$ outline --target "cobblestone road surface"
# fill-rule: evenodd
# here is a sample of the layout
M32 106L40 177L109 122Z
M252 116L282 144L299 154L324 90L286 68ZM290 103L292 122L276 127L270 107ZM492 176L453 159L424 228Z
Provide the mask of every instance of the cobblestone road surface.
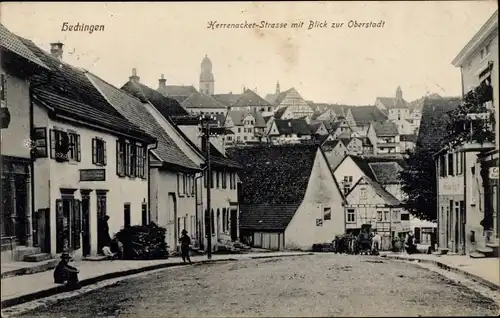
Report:
M331 254L320 254L308 256L252 260L227 263L194 265L169 269L139 278L120 281L115 285L96 290L89 294L70 299L26 313L22 316L79 317L111 316L148 317L197 317L316 316L471 316L498 315L498 307L493 301L444 277L415 265L368 256L343 256Z

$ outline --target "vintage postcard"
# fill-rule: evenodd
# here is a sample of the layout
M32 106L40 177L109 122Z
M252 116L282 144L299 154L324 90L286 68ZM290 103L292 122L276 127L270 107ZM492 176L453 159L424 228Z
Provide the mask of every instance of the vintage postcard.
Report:
M496 316L500 315L499 116L498 3L489 1L364 1L90 2L4 2L0 4L1 118L1 317L243 317Z

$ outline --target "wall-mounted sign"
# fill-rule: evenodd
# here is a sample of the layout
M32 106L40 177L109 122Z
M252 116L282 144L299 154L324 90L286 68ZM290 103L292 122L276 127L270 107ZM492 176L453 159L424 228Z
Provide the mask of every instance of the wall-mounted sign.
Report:
M489 170L489 178L492 179L499 179L499 167L490 167Z
M316 219L316 226L323 226L323 219Z
M80 181L105 181L105 169L80 169Z

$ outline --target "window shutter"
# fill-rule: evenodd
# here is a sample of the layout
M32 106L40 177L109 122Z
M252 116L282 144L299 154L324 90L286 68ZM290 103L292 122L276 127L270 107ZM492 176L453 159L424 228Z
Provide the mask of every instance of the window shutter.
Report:
M103 140L102 142L103 146L103 165L106 165L107 164L107 160L106 145L106 141Z
M6 101L6 81L5 74L1 74L0 84L1 86L1 91L0 100L5 101Z
M56 253L62 253L64 250L64 223L63 206L63 202L61 199L57 199L56 202Z
M180 183L181 179L180 173L178 173L177 176L177 190L179 195L181 195L181 187Z
M80 139L80 135L76 135L76 155L77 159L76 157L77 162L80 162L81 160L81 148Z
M98 139L94 138L92 140L92 163L95 164L97 163L97 140Z
M49 129L49 140L50 154L50 158L55 158L56 139L55 132L55 131L51 129Z
M207 174L208 176L207 171L206 169L204 172L203 170L203 177L204 183L204 187L207 188L208 181Z
M122 175L120 173L120 159L119 146L119 142L117 139L116 144L116 173L118 176Z
M72 225L73 247L74 251L80 249L81 245L81 217L80 200L74 200L73 220Z

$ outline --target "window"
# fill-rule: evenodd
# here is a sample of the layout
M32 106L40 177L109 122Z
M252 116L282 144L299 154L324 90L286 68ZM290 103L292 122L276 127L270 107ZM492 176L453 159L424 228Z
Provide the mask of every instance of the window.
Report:
M382 211L377 211L377 221L381 222L383 220L382 217L383 219L383 215Z
M120 176L125 176L126 160L125 145L126 145L124 141L119 140L118 139L116 143L117 153L117 161L116 165L117 175Z
M408 213L402 213L400 214L401 220L402 221L409 221L410 219L410 214Z
M365 188L360 188L360 193L359 198L362 199L366 199L367 195L367 189Z
M0 74L0 100L2 103L3 105L3 102L6 102L6 78L5 74Z
M96 165L103 166L107 165L106 164L106 142L102 139L97 137L92 139L92 163Z
M454 174L454 167L453 154L451 153L447 155L448 157L448 175L453 176Z
M75 161L80 161L80 136L74 133L69 134L64 131L56 129L52 129L50 133L51 153L51 157L59 161L66 161L70 160Z
M143 225L147 225L148 223L148 218L147 203L145 202L143 202L141 206L142 224Z
M441 177L445 177L446 175L446 161L444 156L440 156L439 159L440 176Z
M222 188L225 189L227 188L227 173L228 172L224 171L222 173Z
M130 203L125 203L124 206L124 227L130 227L131 223L131 210Z
M348 223L352 223L355 222L355 209L348 209L347 212L347 221Z
M177 178L178 192L179 196L183 196L186 194L185 191L186 187L185 184L186 178L185 180L185 175L182 173L178 173Z
M384 221L390 221L390 216L389 211L385 210L387 211L384 211Z
M128 167L129 167L127 175L131 177L135 177L136 171L137 159L137 148L135 144L127 144L128 150Z
M325 207L323 210L323 216L324 220L331 220L331 208L329 207Z
M395 210L397 211L393 211L392 217L392 221L394 222L398 222L399 220L399 211Z
M246 140L248 139L247 136L244 136L243 139Z
M241 129L242 128L238 127L238 133L241 133Z
M220 188L220 173L218 170L216 173L216 188Z
M147 163L146 162L146 151L145 147L141 146L136 146L136 160L137 162L135 167L136 168L135 175L137 177L139 177L145 179L146 177L146 173L145 168Z

